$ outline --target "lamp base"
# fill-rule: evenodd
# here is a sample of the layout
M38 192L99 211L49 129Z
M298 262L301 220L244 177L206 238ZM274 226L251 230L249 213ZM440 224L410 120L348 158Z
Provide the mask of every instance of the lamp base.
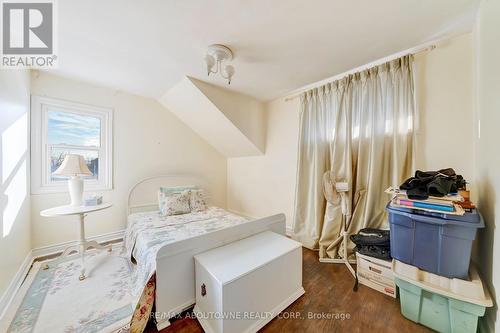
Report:
M84 184L83 179L82 179L78 176L72 176L68 181L68 187L71 200L71 206L81 206L83 203L83 190Z

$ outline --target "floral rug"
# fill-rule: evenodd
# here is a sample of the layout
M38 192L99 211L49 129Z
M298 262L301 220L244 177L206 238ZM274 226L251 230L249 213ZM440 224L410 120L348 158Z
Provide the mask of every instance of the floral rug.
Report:
M13 311L7 314L7 328L0 322L0 332L25 333L45 333L49 332L74 333L100 333L121 332L142 333L150 317L155 297L156 256L159 249L167 244L209 233L240 224L250 222L247 218L232 214L220 208L211 207L204 211L161 218L158 211L130 214L124 244L110 254L105 251L90 251L85 255L87 279L82 281L78 279L81 266L80 258L75 256L39 263L35 263L12 306ZM49 268L43 269L47 262ZM131 258L138 264L133 264Z
M8 332L16 333L27 332L59 332L63 333L130 332L130 323L137 304L137 297L130 294L133 266L125 255L117 249L111 254L106 251L89 251L85 256L87 276L86 280L80 281L79 277L81 262L78 256L73 256L40 263L35 263L11 307L12 311L8 314L10 321L4 329Z

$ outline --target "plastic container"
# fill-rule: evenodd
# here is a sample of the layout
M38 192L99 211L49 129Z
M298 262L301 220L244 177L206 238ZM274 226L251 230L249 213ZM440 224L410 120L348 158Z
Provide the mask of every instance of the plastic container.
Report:
M474 266L470 268L471 281L456 279L450 279L420 270L415 267L393 260L393 270L396 284L399 288L401 311L406 318L431 328L439 332L459 332L463 333L476 332L479 318L484 315L486 307L492 307L493 303L488 291L484 286Z
M462 216L437 213L432 213L397 207L393 207L388 204L387 208L391 232L391 254L393 258L403 262L417 267L429 272L450 278L458 278L467 279L468 275L472 244L478 229L484 227L484 223L479 213L475 210Z
M463 301L488 307L494 305L486 287L484 286L475 266L471 264L469 271L470 280L464 280L456 278L448 278L420 270L416 267L403 263L397 260L393 260L392 265L392 271L395 277L408 281L422 288L447 297L459 299Z

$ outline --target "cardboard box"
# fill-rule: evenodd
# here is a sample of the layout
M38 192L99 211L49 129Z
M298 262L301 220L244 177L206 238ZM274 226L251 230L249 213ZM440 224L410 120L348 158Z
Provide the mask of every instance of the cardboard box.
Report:
M360 283L394 298L396 297L396 287L392 270L392 262L371 257L357 253L356 255L357 259L357 274L359 283Z

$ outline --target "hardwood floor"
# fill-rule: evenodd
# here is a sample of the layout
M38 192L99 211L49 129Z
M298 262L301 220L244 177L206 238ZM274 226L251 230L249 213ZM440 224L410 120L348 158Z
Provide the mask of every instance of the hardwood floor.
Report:
M282 318L275 318L260 331L265 333L282 332L391 332L397 333L408 332L430 332L432 330L406 319L401 315L399 301L384 295L363 285L359 285L358 292L353 291L354 280L346 268L342 265L319 263L316 252L304 248L303 253L303 285L306 293L282 313ZM175 320L169 327L161 331L161 333L179 332L184 333L193 333L204 332L196 320L189 317L189 313L182 318ZM321 316L322 314L343 316L345 319L334 319L326 318L308 319L312 315ZM150 333L158 332L153 324L150 322L145 332ZM298 318L285 318L296 314L298 314Z

